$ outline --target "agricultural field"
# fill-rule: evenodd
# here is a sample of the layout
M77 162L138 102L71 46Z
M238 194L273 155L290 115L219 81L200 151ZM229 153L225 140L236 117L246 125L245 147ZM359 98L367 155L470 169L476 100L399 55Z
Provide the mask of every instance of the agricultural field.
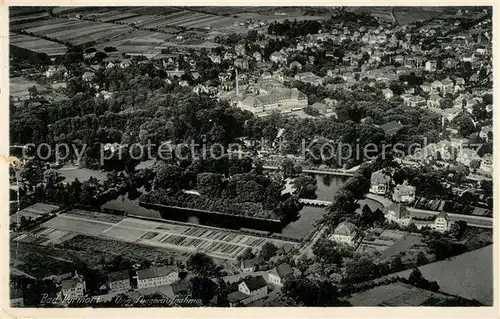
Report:
M427 280L438 282L441 291L447 293L470 299L475 299L486 305L493 305L493 244L485 247L459 255L450 259L432 263L419 267L419 269ZM412 270L406 270L392 275L407 278Z
M31 218L35 219L40 217L46 214L54 213L55 211L59 210L59 207L54 205L47 204L41 203L37 203L35 204L30 206L23 209L16 213L11 215L11 221L16 220L20 220L22 216L23 217L27 218Z
M38 53L45 54L50 57L62 56L67 53L67 49L65 45L44 39L39 38L26 35L22 34L13 34L11 33L9 37L10 45L16 47Z
M46 222L38 229L30 234L17 237L17 241L35 244L59 243L72 238L77 234L139 244L178 251L184 253L193 253L197 251L202 251L213 257L225 259L234 259L248 247L256 251L260 249L265 242L272 242L279 247L288 242L275 239L270 239L213 228L172 224L133 218L124 218L118 216L95 212L90 212L79 210L74 210L68 213L62 214Z
M119 35L132 31L133 30L130 26L108 23L103 23L73 19L56 19L44 20L43 26L36 22L32 26L23 24L25 32L38 36L42 36L76 46L87 46L107 40Z
M431 298L446 299L451 299L452 297L435 292L418 288L411 285L398 282L380 286L358 293L353 294L348 300L352 306L366 307L383 306L403 306L410 307L421 306L425 304L425 302Z
M443 10L442 8L436 7L418 8L418 9L410 7L395 7L393 13L394 11L394 16L398 24L409 24L413 23L417 21L423 21L431 19L441 14Z

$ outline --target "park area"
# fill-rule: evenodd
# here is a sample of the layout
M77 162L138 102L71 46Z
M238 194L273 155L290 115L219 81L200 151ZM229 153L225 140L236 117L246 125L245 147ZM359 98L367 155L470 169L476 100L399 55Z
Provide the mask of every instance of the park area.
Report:
M74 244L76 235L82 235L161 248L184 253L193 253L201 251L215 258L235 260L237 256L249 247L258 252L264 243L271 242L278 247L285 245L287 241L272 239L233 232L216 228L167 223L94 212L79 210L73 210L67 213L62 214L46 222L40 227L28 234L24 234L15 239L20 242L43 245L64 243L70 245Z

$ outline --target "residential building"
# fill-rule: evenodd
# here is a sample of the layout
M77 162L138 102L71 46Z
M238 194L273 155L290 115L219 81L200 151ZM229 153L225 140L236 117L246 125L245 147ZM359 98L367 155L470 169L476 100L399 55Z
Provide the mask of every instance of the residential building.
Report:
M82 276L75 271L75 275L70 279L66 279L61 281L61 289L60 294L62 295L62 299L80 298L84 296L86 289L86 283Z
M244 56L245 54L245 45L243 44L237 44L235 47L235 52L237 56Z
M273 284L280 286L284 284L285 280L294 273L293 270L289 264L285 263L284 263L272 269L268 272L268 281Z
M435 220L434 219L434 224L430 227L437 231L444 232L449 231L451 227L451 222L448 217L447 213L443 211L441 211L437 216Z
M426 105L426 101L425 98L422 97L417 95L416 96L412 95L410 95L405 98L403 98L405 106L412 107L421 107Z
M245 273L254 272L257 265L262 262L262 259L258 258L260 257L255 257L255 258L243 260L241 262L240 269Z
M384 214L386 219L390 222L395 222L403 226L407 226L409 225L411 221L411 217L410 213L405 205L401 203L394 203L384 208Z
M263 298L267 296L268 292L267 282L262 275L250 278L243 281L238 285L238 290L229 294L227 297L231 307L233 307L240 304L245 305L255 301Z
M391 181L391 176L383 171L384 170L378 170L380 171L373 172L371 175L371 181L370 179L371 184L370 187L369 192L375 194L384 195L388 193Z
M482 157L481 162L479 169L480 170L485 173L485 175L491 176L492 175L493 167L493 158L491 154L486 154Z
M254 52L253 55L252 55L256 62L260 62L262 59L262 55L258 52Z
M471 162L475 160L480 161L481 159L479 155L477 154L476 150L468 148L462 147L460 147L457 153L456 162L464 164L466 166L470 166Z
M221 62L221 56L217 54L213 53L209 54L208 56L213 63L220 64Z
M125 292L131 289L130 279L130 275L128 270L124 270L126 271L121 271L113 272L108 274L108 282L109 288L111 291L118 292Z
M425 70L429 72L435 72L437 69L437 65L436 61L432 60L430 60L425 63Z
M336 227L332 235L330 235L329 239L336 242L345 244L349 245L353 245L354 244L357 233L357 228L353 223L345 221L342 222Z
M385 98L388 99L392 98L394 95L392 90L388 88L384 89L383 88L382 93L383 93Z
M247 70L249 66L248 61L247 59L241 58L237 58L234 62L234 66L242 70Z
M492 132L492 127L491 125L487 125L482 127L480 132L479 135L481 138L487 140L485 141L489 141L490 139L490 134L488 133Z
M302 109L308 105L307 96L295 88L290 89L280 89L268 94L255 96L249 95L239 102L239 107L255 114L266 113L276 110L283 112L288 112Z
M164 266L162 267L154 267L147 269L137 271L137 285L138 289L152 287L156 287L164 285L168 285L178 280L178 276L179 274L177 268L173 266Z
M405 182L403 184L399 184L394 188L393 193L392 199L394 202L401 203L411 203L415 201L415 187L410 185L409 186L407 181L403 181Z
M279 63L286 63L287 61L287 55L281 52L276 51L271 54L270 59L272 62Z
M95 75L94 73L88 71L86 72L82 75L82 80L86 82L90 82L94 79Z
M440 108L441 101L442 99L440 96L437 92L431 92L427 101L427 107L436 108Z
M323 78L318 76L311 72L303 72L305 73L300 73L295 75L295 79L301 81L305 83L309 83L313 85L322 85L323 79Z

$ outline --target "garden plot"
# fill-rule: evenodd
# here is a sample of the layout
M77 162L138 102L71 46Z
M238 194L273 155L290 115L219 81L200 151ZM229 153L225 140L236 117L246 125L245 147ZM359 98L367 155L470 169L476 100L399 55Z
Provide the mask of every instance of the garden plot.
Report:
M112 223L97 221L70 216L62 214L44 223L43 227L56 229L74 232L81 234L93 236L100 236L107 229L113 225Z

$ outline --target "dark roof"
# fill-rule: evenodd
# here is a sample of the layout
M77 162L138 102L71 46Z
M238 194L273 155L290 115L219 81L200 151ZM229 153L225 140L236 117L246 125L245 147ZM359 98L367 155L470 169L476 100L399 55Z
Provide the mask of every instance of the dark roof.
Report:
M283 263L276 267L269 272L281 278L287 277L293 273L293 271L290 265L286 263Z
M123 271L121 271L113 272L108 274L109 280L111 282L117 281L128 280L129 278L129 271L127 270Z
M386 134L394 134L398 131L404 126L399 123L400 122L394 121L390 121L392 122L389 122L379 126Z
M147 279L152 278L163 277L168 275L173 272L177 272L177 268L174 266L165 266L161 267L153 267L148 269L142 270L137 271L138 279Z
M227 299L229 302L233 302L232 303L241 301L249 297L250 296L240 291L236 291L229 294L228 293Z
M251 279L244 280L244 282L251 292L252 291L253 291L261 288L267 286L267 283L262 275L259 276L250 278Z
M259 257L256 257L252 259L243 260L242 263L242 268L248 268L253 267L258 264L262 261Z

